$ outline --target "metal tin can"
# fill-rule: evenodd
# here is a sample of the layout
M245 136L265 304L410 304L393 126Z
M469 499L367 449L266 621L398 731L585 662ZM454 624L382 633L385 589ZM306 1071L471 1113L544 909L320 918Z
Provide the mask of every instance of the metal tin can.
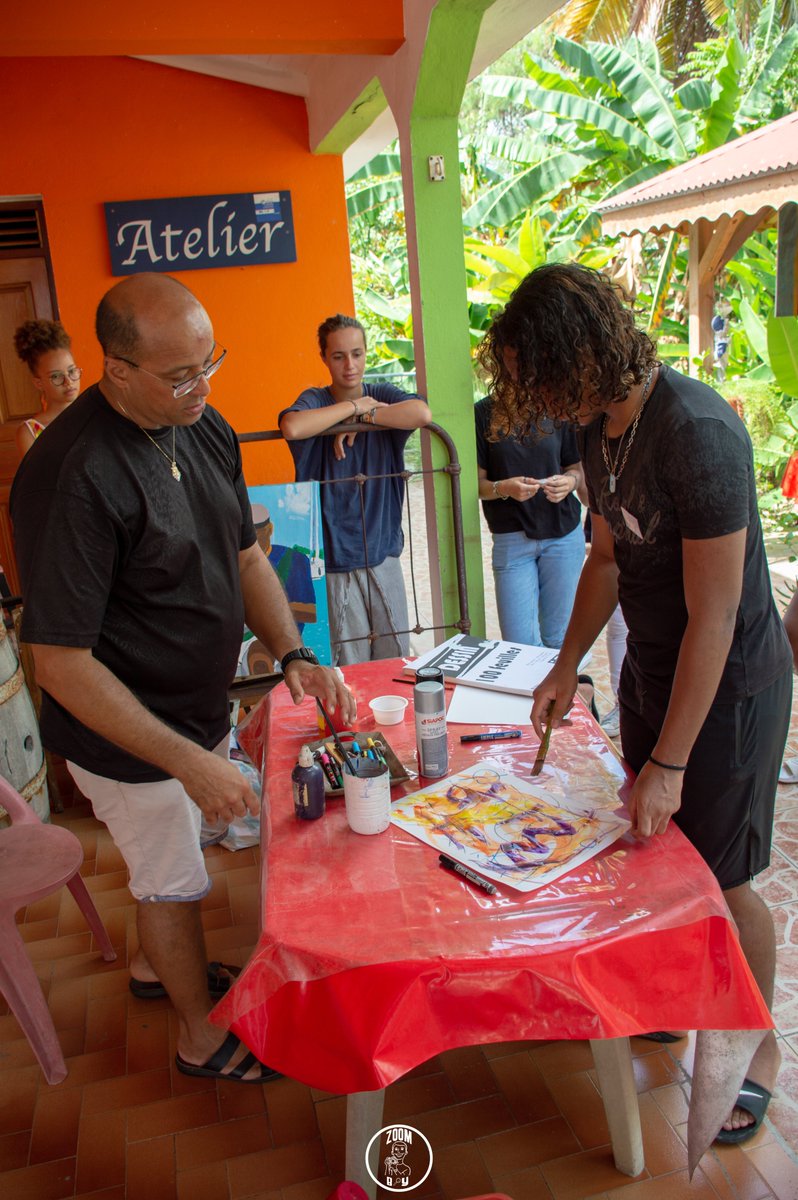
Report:
M416 674L416 684L413 692L419 769L422 775L429 778L443 777L448 771L448 746L446 722L445 692L442 672L437 668L421 668Z

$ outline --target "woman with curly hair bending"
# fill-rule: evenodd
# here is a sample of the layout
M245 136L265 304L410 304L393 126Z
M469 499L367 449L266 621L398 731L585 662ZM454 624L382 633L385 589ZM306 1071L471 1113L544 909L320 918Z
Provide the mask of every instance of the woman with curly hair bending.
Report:
M47 320L30 320L17 328L13 339L18 357L28 366L41 399L41 410L32 418L23 422L17 430L16 443L21 457L25 455L35 440L51 422L65 410L79 394L82 370L75 365L71 350L71 339L61 323Z
M569 708L577 686L577 665L620 602L628 630L627 651L619 685L620 731L624 756L637 775L629 803L634 833L641 838L663 834L672 818L706 860L719 882L737 924L744 953L766 1001L772 1003L776 942L770 912L751 888L750 880L768 866L776 786L790 715L792 656L772 595L756 501L751 441L738 415L713 389L658 362L653 342L635 324L616 287L599 273L576 265L549 264L530 273L488 331L479 358L493 380L495 437L539 427L546 418L576 422L593 526L590 554L579 581L573 612L555 667L535 691L532 717L539 734L549 707L556 726ZM717 1138L730 1143L748 1140L760 1125L778 1073L779 1053L772 1031L756 1050L738 1101Z

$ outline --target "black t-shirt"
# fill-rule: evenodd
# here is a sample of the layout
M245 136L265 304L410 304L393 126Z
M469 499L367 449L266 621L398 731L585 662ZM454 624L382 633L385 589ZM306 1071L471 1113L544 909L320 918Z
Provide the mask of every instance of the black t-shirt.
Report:
M717 695L728 702L760 692L782 674L791 664L789 645L773 601L757 505L750 437L736 413L712 388L663 366L640 420L632 447L614 494L609 492L609 473L603 461L600 417L579 433L591 509L604 517L613 533L619 576L619 596L628 630L627 661L638 684L670 690L687 621L682 564L682 539L711 539L747 529L742 593L732 644ZM610 439L610 461L615 460L619 441Z
M475 414L478 466L485 470L489 480L500 480L520 476L543 479L561 472L580 461L575 434L571 426L545 421L539 434L534 433L522 440L511 437L492 442L488 440L493 399L486 397L475 404ZM506 500L481 501L486 521L493 534L522 531L529 539L538 540L561 538L572 532L580 522L581 507L573 492L560 503L549 502L541 488L530 500L519 502L511 497Z
M238 552L256 542L236 434L210 405L197 423L175 429L175 457L183 478L177 483L166 460L140 429L117 413L94 384L44 432L24 458L14 481L10 503L24 599L22 636L26 642L88 648L153 714L194 742L211 749L229 730L227 687L235 671L244 622L238 563ZM40 725L45 745L90 771L129 783L164 779L166 774L96 735L44 692ZM148 431L172 458L172 427Z

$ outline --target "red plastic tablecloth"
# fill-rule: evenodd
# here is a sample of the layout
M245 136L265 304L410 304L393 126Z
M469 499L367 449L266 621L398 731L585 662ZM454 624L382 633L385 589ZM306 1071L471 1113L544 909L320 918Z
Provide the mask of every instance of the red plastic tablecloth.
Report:
M294 818L290 776L301 743L318 738L315 706L310 700L295 708L285 687L279 686L255 708L240 739L258 766L264 764L263 865L263 934L243 974L214 1012L214 1021L233 1029L266 1063L307 1084L341 1094L383 1087L431 1056L449 1048L509 1040L608 1038L663 1028L768 1028L773 1024L745 962L719 889L705 864L676 827L642 845L627 836L594 859L545 888L523 894L503 885L495 898L439 869L436 851L396 827L374 837L354 835L346 824L343 800L329 800L324 819L301 823ZM559 763L577 761L586 781L602 770L616 769L613 749L585 710L575 705L571 727L555 731L540 785L556 784ZM539 741L529 726L520 741L459 744L467 726L448 726L451 771L483 758L498 759L515 773L528 777ZM359 703L358 731L374 730L367 699L389 691L412 697L411 689L390 681L401 672L401 659L346 668L345 676ZM407 770L417 773L412 701L402 724L381 729ZM425 785L415 778L393 789L394 800Z

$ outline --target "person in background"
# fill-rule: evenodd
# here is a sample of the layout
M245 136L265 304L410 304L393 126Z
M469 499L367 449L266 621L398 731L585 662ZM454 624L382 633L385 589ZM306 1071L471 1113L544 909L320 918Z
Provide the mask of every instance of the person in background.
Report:
M212 888L200 846L201 819L211 825L258 812L259 802L243 775L227 756L230 727L228 688L235 672L245 622L280 663L294 702L315 694L347 721L355 716L354 700L334 674L303 646L279 581L256 540L237 436L209 401L210 379L226 358L205 309L187 288L166 274L128 276L105 295L97 310L96 331L104 356L104 373L27 453L16 474L9 500L24 598L22 638L31 645L42 695L41 726L44 745L65 757L70 774L108 828L126 863L135 900L139 946L130 954L130 990L140 998L168 995L177 1013L176 1067L187 1075L261 1083L275 1076L236 1037L207 1022L213 998L225 991L235 970L207 962L199 902Z
M321 503L333 662L342 665L408 654L409 646L407 601L400 559L403 546L402 511L405 487L403 450L412 431L427 425L433 417L424 399L387 384L362 383L366 360L365 330L355 318L340 314L327 318L317 329L320 354L332 380L328 386L307 388L290 407L279 413L279 424L295 462L296 481L321 480ZM377 433L324 436L334 425L355 420L380 429ZM359 475L372 476L362 486L351 477Z
M523 437L507 436L493 441L490 436L493 401L487 396L475 405L479 497L493 540L492 564L501 636L507 641L558 648L562 645L585 555L585 543L577 491L582 485L583 475L572 427L544 419L540 427Z
M769 863L777 779L790 718L793 657L773 600L757 504L751 441L743 423L715 390L658 362L654 345L620 298L618 289L600 273L575 264L548 264L531 271L493 322L479 352L495 395L494 433L533 427L542 417L577 422L593 523L591 549L580 579L570 623L554 668L535 690L531 719L541 737L545 716L556 726L568 711L576 688L578 664L620 602L629 633L619 692L623 755L637 776L628 801L634 836L643 839L664 834L672 818L714 872L738 928L742 948L765 1001L772 1006L775 975L775 937L772 914L750 883ZM744 1142L760 1127L778 1074L780 1052L772 1030L760 1043L735 1106L717 1136L723 1142Z
M600 724L610 738L617 738L620 734L620 710L618 696L621 672L625 656L628 632L620 603L618 604L610 617L606 627L605 636L609 670L610 685L614 702L613 707L600 719Z
M41 409L33 418L23 421L17 429L16 444L21 457L25 455L36 439L78 396L82 369L75 364L71 351L71 339L60 322L47 320L30 320L18 327L14 335L14 343L17 355L28 367L35 387L40 394Z
M599 721L606 734L613 739L620 736L620 714L618 696L621 671L626 651L627 636L628 632L620 604L618 604L607 622L605 633L605 640L608 662L610 687L613 699L613 706ZM579 494L580 501L588 508L584 523L585 539L589 545L591 538L591 517L586 486Z

